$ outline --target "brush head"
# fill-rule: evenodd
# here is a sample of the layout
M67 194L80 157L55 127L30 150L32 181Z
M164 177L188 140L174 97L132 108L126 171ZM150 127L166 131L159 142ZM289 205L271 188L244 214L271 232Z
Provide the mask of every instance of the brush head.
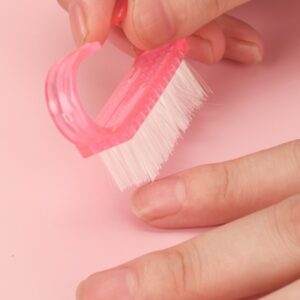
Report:
M203 103L206 98L206 89L201 85L192 72L186 62L182 62L178 69L157 103L132 139L127 142L111 148L99 154L103 162L111 174L119 188L123 190L131 186L135 186L152 181L157 177L163 163L167 161L176 143L189 126L195 112Z
M46 84L46 95L49 111L55 123L65 137L75 144L81 153L85 157L98 153L121 189L152 180L157 176L162 163L166 161L181 133L187 129L193 113L201 104L205 98L205 90L183 60L189 49L187 41L183 39L151 51L148 51L137 57L135 63L106 104L96 119L92 120L83 107L78 95L76 79L77 71L81 61L100 49L101 45L97 43L89 44L72 53L53 67L49 72Z

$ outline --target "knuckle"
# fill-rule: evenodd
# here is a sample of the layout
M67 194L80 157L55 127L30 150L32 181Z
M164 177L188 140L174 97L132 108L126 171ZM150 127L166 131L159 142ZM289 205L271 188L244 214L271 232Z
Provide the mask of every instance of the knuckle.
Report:
M221 182L222 190L221 188L222 198L226 201L231 198L231 192L230 181L231 183L230 176L230 171L228 166L226 163L220 165L220 169L222 176L219 178L221 178Z
M216 166L216 171L215 178L218 179L219 185L217 191L218 191L218 195L216 198L219 203L220 201L219 206L223 209L227 207L231 207L232 206L227 204L231 203L234 204L236 197L237 199L236 195L238 192L238 182L236 182L234 190L233 187L233 182L235 182L234 178L234 174L233 167L229 164L231 163L224 163Z
M242 192L239 177L239 170L235 163L227 162L225 163L219 163L200 167L196 169L196 175L193 180L193 175L188 178L190 186L195 187L189 189L190 193L189 198L191 201L198 202L199 192L193 192L199 190L199 177L205 185L205 198L208 199L205 209L208 211L213 211L213 222L221 224L230 220L234 215L237 210L232 208L237 206L239 202L239 198Z
M287 230L287 234L289 239L293 244L295 246L300 258L300 195L297 195L287 200L287 226L286 224Z
M290 150L291 148L291 155L293 160L296 167L297 174L299 175L299 179L300 177L300 139L295 141L290 144L291 145Z
M172 281L172 285L178 295L191 298L198 296L198 290L197 292L199 286L198 282L201 277L201 265L199 252L197 247L192 240L190 242L183 245L166 250L165 255L166 266L169 274Z
M174 298L174 295L181 295L183 288L181 280L182 280L182 272L185 272L185 268L183 255L180 251L172 250L164 250L162 251L155 252L144 257L144 261L142 263L142 269L139 273L140 289L143 295L147 296L141 299L174 300L178 298Z
M172 279L174 284L175 290L180 294L184 293L184 292L187 288L186 284L187 284L188 265L186 256L179 248L175 248L172 250L167 252L166 257L167 267L170 273L171 276L172 274Z
M272 211L271 216L272 224L278 238L280 242L291 254L296 256L300 263L300 195L296 195L286 200L280 205L276 205Z

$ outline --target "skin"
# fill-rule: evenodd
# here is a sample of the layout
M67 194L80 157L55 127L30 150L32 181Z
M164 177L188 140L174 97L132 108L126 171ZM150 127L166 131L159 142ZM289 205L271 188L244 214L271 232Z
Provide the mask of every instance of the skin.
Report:
M134 55L134 49L149 49L180 37L188 37L192 48L191 57L204 63L210 64L218 62L224 58L230 59L238 62L251 64L261 62L264 54L264 48L262 39L259 33L249 25L242 21L224 14L229 10L249 1L246 0L164 0L128 0L128 10L127 15L120 28L114 30L113 39L121 48ZM77 45L93 41L105 41L111 29L111 20L116 0L58 0L62 7L69 11L73 34Z
M270 294L264 299L284 299L299 300L300 278L300 141L299 140L228 162L212 165L202 166L177 174L141 188L133 197L133 211L148 224L162 228L181 228L225 224L180 245L159 252L151 253L111 270L97 273L91 276L82 283L78 291L78 299L83 300L129 299L138 300L177 300L218 299L223 300L242 299L253 296ZM181 206L172 206L179 194ZM185 192L177 188L183 182Z
M255 296L265 300L300 299L300 139L277 147L231 161L217 164L197 167L158 181L140 188L133 196L132 209L135 214L151 226L168 229L219 225L218 227L189 241L171 248L143 256L116 268L94 274L82 282L78 289L77 300L144 300L243 299ZM263 59L263 43L259 34L249 25L224 13L248 1L242 0L129 0L127 16L119 28L113 29L113 41L126 51L134 54L139 49L150 49L168 41L184 36L188 38L192 47L191 57L205 63L216 63L224 58L247 64L258 63ZM59 0L60 4L69 11L73 34L78 45L94 40L105 41L110 30L110 22L115 4L115 0Z

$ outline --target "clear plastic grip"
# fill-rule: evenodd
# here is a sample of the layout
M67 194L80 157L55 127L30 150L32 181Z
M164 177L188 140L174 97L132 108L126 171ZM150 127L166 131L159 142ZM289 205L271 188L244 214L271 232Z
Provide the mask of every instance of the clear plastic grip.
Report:
M146 51L137 57L132 67L104 106L96 119L92 119L85 110L79 97L77 83L77 71L82 61L103 47L98 42L87 44L73 52L53 66L49 71L46 82L46 95L47 105L51 116L57 127L66 138L75 145L83 156L87 157L121 144L129 140L134 136L149 114L172 79L181 63L189 50L188 43L184 38L151 51Z

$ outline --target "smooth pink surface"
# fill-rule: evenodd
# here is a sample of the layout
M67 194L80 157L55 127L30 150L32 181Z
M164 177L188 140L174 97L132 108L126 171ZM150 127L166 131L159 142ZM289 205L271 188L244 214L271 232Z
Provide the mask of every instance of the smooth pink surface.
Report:
M21 300L34 300L73 299L75 287L80 280L92 272L115 265L149 251L169 246L195 235L197 231L170 232L154 230L142 224L131 216L128 207L129 194L122 194L114 186L97 157L83 160L75 149L58 133L49 116L44 101L44 81L48 67L73 47L65 14L54 1L22 0L17 2L2 0L0 14L1 47L0 52L0 93L2 106L0 112L0 164L1 168L0 179L0 293L2 299ZM196 66L215 92L202 112L197 116L188 133L163 171L165 174L198 164L219 161L231 158L300 137L300 20L299 16L300 4L299 0L261 0L252 2L235 13L244 17L261 30L265 38L267 47L265 63L261 66L245 67L228 63L210 67ZM111 48L107 48L106 57L93 66L98 75L86 78L88 67L81 70L86 82L82 84L82 92L94 99L106 99L114 88L122 72L128 68L129 60ZM101 81L100 76L105 71L106 76Z

